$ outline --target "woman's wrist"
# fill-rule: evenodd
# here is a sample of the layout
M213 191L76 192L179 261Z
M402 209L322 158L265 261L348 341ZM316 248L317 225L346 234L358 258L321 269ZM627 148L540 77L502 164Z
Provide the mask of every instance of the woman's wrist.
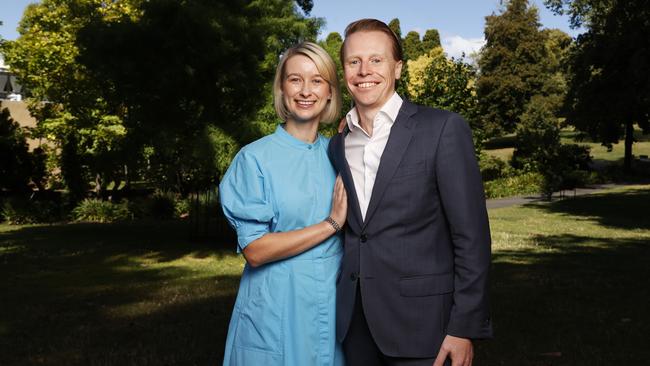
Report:
M324 221L326 222L334 228L335 232L339 232L342 229L340 224L330 216L328 216Z

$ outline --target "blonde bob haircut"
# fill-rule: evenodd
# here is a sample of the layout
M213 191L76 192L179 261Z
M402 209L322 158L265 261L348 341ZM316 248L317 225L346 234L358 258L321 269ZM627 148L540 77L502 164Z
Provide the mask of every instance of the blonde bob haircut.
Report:
M341 108L341 96L336 69L335 63L326 51L317 44L310 42L303 42L286 50L282 56L276 70L273 86L274 104L275 111L282 120L286 122L290 115L282 94L282 85L285 75L285 67L287 60L296 55L301 55L305 56L314 62L322 78L329 84L331 97L321 115L321 123L329 123L339 119Z

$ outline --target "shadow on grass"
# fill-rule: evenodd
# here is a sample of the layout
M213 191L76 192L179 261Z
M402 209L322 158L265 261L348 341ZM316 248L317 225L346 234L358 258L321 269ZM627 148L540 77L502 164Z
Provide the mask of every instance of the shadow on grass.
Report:
M609 192L601 194L595 194L556 201L550 203L542 204L532 203L524 206L539 208L548 212L566 214L566 215L588 217L595 220L603 226L622 229L650 229L650 188L644 189L631 189L621 192Z
M214 365L221 362L227 326L239 279L237 274L220 274L217 267L227 252L209 245L189 243L183 225L176 223L136 223L138 224L97 225L83 224L25 227L14 231L0 232L0 293L0 364L9 366L38 365ZM203 268L173 264L187 257Z
M498 137L493 138L485 142L484 143L484 149L491 150L497 149L512 148L516 146L516 136L513 134L509 134L509 135Z
M538 236L533 239L542 250L516 251L498 251L493 257L491 302L496 334L495 340L479 343L476 356L481 365L634 365L645 364L650 357L650 351L645 344L650 333L650 316L647 311L650 295L647 280L650 276L650 244L646 238L632 239L600 238L576 235L555 235L551 236Z

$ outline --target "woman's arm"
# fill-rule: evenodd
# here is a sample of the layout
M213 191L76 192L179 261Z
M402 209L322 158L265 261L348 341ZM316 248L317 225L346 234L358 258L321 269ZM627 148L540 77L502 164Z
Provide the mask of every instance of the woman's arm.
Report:
M311 248L325 240L336 232L332 224L324 221L301 229L286 232L268 233L255 240L243 249L244 256L249 264L253 267L257 267L264 264L297 255ZM340 176L336 180L332 200L332 206L330 217L342 227L345 223L347 212L347 195Z

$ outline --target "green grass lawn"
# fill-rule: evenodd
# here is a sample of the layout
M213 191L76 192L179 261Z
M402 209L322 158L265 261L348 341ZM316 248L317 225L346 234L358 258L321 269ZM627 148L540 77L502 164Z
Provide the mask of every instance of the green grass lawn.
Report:
M589 146L592 158L595 161L622 163L624 156L624 141L622 140L617 144L613 145L612 151L610 151L600 143L591 141L589 139L583 140L576 139L579 133L571 129L566 129L561 132L561 142L564 144L577 144ZM485 143L484 151L488 154L500 158L505 161L509 161L514 151L515 139L515 135L507 135L507 136L496 138ZM635 137L636 141L633 145L632 151L635 156L645 155L650 156L650 135L643 135L640 130L635 130Z
M234 252L234 245L226 249L187 241L188 229L181 224L138 223L134 224L104 225L0 226L0 365L216 365L221 361L226 330L243 262ZM650 330L650 289L647 284L650 273L650 186L645 185L591 196L490 211L493 240L492 307L496 339L478 343L476 365L645 365L650 356L646 343Z

